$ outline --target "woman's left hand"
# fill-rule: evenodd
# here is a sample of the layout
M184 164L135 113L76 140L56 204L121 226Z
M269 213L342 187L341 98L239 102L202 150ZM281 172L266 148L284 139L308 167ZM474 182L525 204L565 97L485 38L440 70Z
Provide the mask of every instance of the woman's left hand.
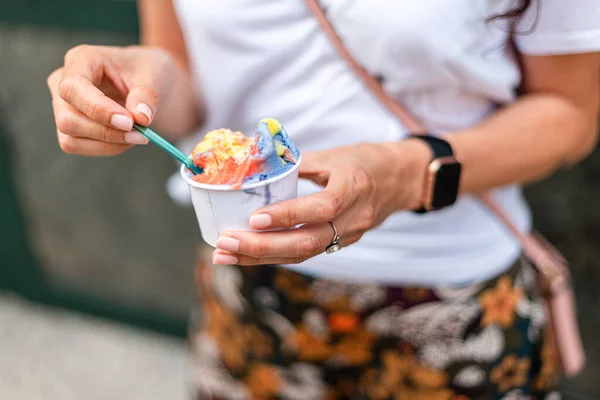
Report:
M300 177L310 180L326 188L319 193L266 206L253 214L250 219L250 227L257 230L268 230L280 228L290 228L302 224L300 228L273 232L229 231L219 237L213 257L214 264L254 265L299 263L324 252L333 239L333 230L329 222L335 223L343 248L359 240L364 233L380 224L391 214L397 211L420 208L423 185L426 168L432 157L430 149L419 140L409 139L401 142L374 144L361 144L304 154L300 169Z

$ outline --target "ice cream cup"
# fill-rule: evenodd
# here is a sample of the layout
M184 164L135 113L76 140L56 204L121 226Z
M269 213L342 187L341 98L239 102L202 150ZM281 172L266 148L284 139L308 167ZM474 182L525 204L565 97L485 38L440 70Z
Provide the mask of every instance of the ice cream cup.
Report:
M298 171L301 160L301 156L295 165L289 170L279 175L260 182L245 184L239 189L232 189L230 185L216 185L200 183L193 180L190 172L182 165L181 174L189 187L192 201L203 239L211 246L216 247L216 242L220 234L228 230L252 230L249 226L249 218L255 211L267 205L297 197L298 181Z

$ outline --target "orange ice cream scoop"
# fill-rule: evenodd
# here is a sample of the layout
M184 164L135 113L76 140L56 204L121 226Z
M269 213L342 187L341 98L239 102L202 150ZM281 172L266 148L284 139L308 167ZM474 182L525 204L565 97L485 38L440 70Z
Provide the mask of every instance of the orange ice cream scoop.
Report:
M245 136L240 132L235 132L228 129L219 129L208 132L205 136L203 140L196 145L192 152L192 156L195 165L204 169L204 173L193 176L193 179L201 183L216 184L227 184L232 181L239 167L247 157L255 140Z

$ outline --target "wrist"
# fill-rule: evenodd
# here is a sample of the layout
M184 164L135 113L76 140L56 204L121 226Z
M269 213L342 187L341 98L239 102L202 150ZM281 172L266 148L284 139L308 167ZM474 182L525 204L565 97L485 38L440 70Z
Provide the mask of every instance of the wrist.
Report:
M397 196L398 203L396 205L398 210L414 210L423 207L423 195L428 167L433 158L433 153L430 147L421 140L413 138L409 138L400 142L393 143L392 147L396 154L396 160L400 160L395 165L393 176L396 182L401 184L400 190L401 196Z

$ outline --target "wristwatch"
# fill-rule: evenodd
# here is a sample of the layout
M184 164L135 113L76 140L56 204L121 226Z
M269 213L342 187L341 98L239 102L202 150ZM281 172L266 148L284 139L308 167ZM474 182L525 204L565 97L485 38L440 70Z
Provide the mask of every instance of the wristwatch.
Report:
M442 209L455 203L458 194L462 167L460 162L455 155L451 146L448 142L438 137L427 135L410 135L409 138L413 138L421 140L427 144L431 149L433 153L433 158L427 169L423 191L421 208L413 211L417 213L424 213L429 211Z

